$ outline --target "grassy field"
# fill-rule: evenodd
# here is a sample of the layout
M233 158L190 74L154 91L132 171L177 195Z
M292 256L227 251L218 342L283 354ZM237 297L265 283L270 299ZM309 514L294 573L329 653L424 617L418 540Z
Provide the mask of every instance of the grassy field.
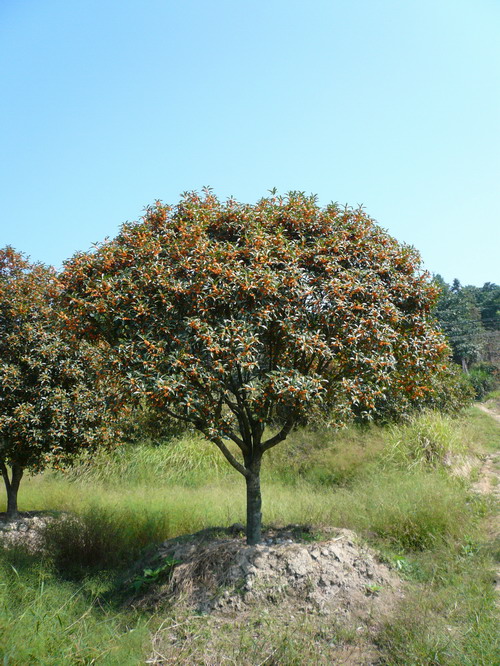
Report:
M304 664L327 663L331 644L356 645L356 632L334 627L323 618L295 618L285 622L269 613L256 631L250 621L212 631L209 617L178 616L179 611L159 608L156 614L133 611L123 605L123 581L125 573L145 550L167 538L190 533L205 527L244 522L244 481L222 458L215 447L192 435L159 446L122 447L64 473L48 473L23 481L20 493L20 510L64 511L79 517L47 528L48 555L42 560L18 549L4 550L0 556L0 651L4 664L141 664L151 655L152 638L172 624L182 628L184 639L165 653L166 663ZM354 428L339 432L298 430L268 455L263 472L264 523L279 525L294 523L351 528L361 535L409 582L409 592L395 616L369 638L381 664L499 664L492 571L498 554L488 532L488 518L494 510L491 498L475 494L470 488L479 472L478 458L500 447L500 426L476 408L460 418L452 419L435 414L423 415L406 426ZM210 641L210 658L205 649ZM313 655L324 655L324 662Z

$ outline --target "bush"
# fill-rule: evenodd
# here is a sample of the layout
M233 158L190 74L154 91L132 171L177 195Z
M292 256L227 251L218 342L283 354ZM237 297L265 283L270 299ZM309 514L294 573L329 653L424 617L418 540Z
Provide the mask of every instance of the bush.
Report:
M500 383L500 374L497 368L493 364L483 362L474 365L467 376L467 378L474 391L476 399L481 400L489 393L497 388Z
M425 408L430 409L449 414L457 414L472 404L474 397L474 391L471 387L470 383L460 367L455 364L451 364L450 366L438 374L433 377L432 384L433 392L424 404Z

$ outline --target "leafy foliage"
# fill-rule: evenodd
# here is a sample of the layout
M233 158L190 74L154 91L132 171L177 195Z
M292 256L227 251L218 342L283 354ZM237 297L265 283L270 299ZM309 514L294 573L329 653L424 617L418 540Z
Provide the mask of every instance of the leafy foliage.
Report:
M343 425L355 413L368 414L393 395L404 396L403 402L414 403L426 397L433 373L443 368L448 348L429 315L437 292L419 268L419 256L413 248L401 244L376 225L363 211L330 205L321 210L314 198L295 191L282 198L273 194L254 205L243 205L231 199L222 204L208 189L203 194L187 193L175 208L157 202L139 223L124 225L117 238L98 247L95 252L75 255L60 277L68 328L94 339L104 339L113 346L114 365L125 375L131 392L154 408L193 426L218 446L232 465L248 479L258 476L262 454L283 440L297 424L307 422L316 411L327 411L333 425ZM278 433L265 440L264 425L279 423ZM227 442L235 443L242 455L238 457Z
M454 280L453 285L447 285L439 275L434 280L441 290L436 309L436 316L447 337L453 353L453 358L466 372L468 381L474 390L476 398L481 399L490 390L498 386L498 378L500 371L500 287L492 283L485 283L482 288L471 286L462 287L458 280Z
M482 362L473 366L468 376L469 381L474 390L477 399L481 400L489 393L500 385L500 369L489 363Z
M484 328L488 330L496 331L500 330L500 286L490 282L487 282L481 287L468 286L465 288L475 300L480 311L481 319Z
M143 569L142 574L137 575L131 582L131 586L134 592L140 591L143 587L167 581L171 579L175 566L181 562L171 557L166 557L159 566L152 568L147 568Z
M38 471L49 465L58 466L70 463L81 450L93 449L109 435L109 426L104 424L105 394L98 392L99 350L84 342L74 343L59 331L53 296L54 272L39 264L31 264L22 255L8 247L0 251L0 464L9 497L10 511L15 512L18 486L24 470ZM8 477L7 465L12 467L12 479Z
M451 287L446 284L438 275L436 281L442 291L436 307L436 316L448 339L453 353L453 360L467 370L470 365L480 359L482 346L482 329L481 314L474 299L470 293L462 289L460 284L456 279Z

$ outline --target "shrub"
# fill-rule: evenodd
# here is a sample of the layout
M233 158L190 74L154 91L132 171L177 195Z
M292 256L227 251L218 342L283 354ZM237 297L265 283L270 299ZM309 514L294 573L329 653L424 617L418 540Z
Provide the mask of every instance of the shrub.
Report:
M473 366L467 376L467 378L475 393L476 399L481 400L489 393L497 388L500 383L500 372L495 366L489 363L482 362Z

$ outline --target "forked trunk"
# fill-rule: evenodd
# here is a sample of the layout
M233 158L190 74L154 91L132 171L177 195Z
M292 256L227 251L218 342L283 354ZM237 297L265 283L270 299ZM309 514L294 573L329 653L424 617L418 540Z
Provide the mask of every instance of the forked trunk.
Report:
M261 509L262 503L260 485L260 459L253 461L247 468L248 474L246 477L247 505L247 521L246 532L248 545L255 545L261 542L261 532L262 514Z
M12 466L11 478L9 478L8 469L3 461L0 466L5 485L7 497L7 519L10 520L14 519L17 515L18 511L18 492L23 473L23 469L21 466L14 464Z

